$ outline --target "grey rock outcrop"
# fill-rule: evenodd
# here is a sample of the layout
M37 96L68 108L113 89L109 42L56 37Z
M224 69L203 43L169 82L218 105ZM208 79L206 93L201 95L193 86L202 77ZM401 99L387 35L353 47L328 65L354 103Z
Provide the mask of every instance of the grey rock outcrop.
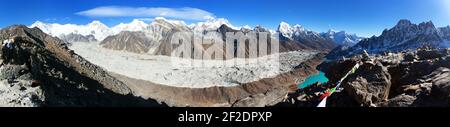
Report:
M69 44L76 42L97 42L97 39L92 35L82 36L84 35L71 33L67 35L62 35L58 36L58 38Z
M122 50L137 53L147 53L149 50L152 40L147 37L146 36L144 32L135 32L125 31L118 34L119 35L110 36L103 40L100 44L105 48L116 50Z

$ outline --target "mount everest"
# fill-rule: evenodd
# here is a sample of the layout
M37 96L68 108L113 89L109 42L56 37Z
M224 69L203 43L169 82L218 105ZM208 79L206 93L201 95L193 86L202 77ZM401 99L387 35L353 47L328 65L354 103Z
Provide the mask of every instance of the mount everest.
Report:
M211 19L204 22L200 22L193 24L187 25L184 21L174 20L169 20L162 17L155 17L152 23L148 24L144 22L144 20L139 19L135 19L129 23L121 23L113 27L109 27L97 20L95 20L90 23L85 25L67 24L49 23L45 23L40 21L36 21L36 22L29 26L30 28L37 27L46 33L57 37L61 35L67 35L71 33L75 34L79 34L85 36L89 35L93 35L96 39L100 41L104 40L108 36L116 35L123 31L144 31L149 30L149 32L159 32L154 29L160 29L165 28L169 29L173 27L182 27L198 31L209 30L214 30L220 27L221 25L226 24L229 26L233 26L225 19ZM153 28L159 26L163 28Z

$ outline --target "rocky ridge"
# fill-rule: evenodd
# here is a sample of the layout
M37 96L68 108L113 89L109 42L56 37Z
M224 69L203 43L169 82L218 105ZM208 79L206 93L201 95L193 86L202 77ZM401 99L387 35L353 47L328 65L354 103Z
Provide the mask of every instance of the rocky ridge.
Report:
M401 51L414 50L424 45L428 45L437 48L447 48L450 46L449 33L449 27L445 27L437 28L431 21L425 22L418 24L412 24L410 20L403 19L398 22L395 26L389 29L385 29L380 36L375 36L368 38L362 40L354 46L340 47L333 49L327 56L328 59L339 59L343 56L348 57L362 53L363 49L370 53L381 54L387 52L397 52Z
M11 26L0 30L0 40L9 40L3 42L1 49L0 86L2 106L132 106L162 106L155 101L144 99L134 96L132 91L120 81L111 76L105 71L97 66L90 63L80 56L69 50L64 42L57 38L52 37L46 34L39 29L35 28L31 29L25 26Z

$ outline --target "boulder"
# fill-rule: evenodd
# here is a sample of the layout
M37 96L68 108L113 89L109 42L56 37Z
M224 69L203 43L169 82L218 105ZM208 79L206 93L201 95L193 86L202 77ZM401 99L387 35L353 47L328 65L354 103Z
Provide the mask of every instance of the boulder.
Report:
M439 68L431 74L430 74L429 78L430 77L432 83L432 87L431 91L433 95L437 97L446 99L450 98L450 69L448 68Z
M437 50L418 50L417 53L418 58L421 60L435 59L438 58L443 57L443 54Z
M342 82L346 92L359 103L364 106L371 106L376 103L384 101L388 99L390 87L391 87L391 77L386 67L385 67L380 63L365 63L353 74L349 75L347 79Z
M412 62L418 59L418 58L415 54L411 53L407 53L404 57L404 61L411 62Z

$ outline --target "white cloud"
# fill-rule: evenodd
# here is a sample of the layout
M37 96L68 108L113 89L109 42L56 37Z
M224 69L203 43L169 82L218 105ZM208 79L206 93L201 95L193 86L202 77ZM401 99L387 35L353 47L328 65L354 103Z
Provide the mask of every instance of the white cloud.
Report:
M201 9L188 7L180 8L175 8L153 7L135 7L115 6L101 6L103 7L99 7L83 11L77 13L75 14L91 17L163 17L179 19L194 20L201 20L210 19L211 17L215 17L213 14L207 11Z

